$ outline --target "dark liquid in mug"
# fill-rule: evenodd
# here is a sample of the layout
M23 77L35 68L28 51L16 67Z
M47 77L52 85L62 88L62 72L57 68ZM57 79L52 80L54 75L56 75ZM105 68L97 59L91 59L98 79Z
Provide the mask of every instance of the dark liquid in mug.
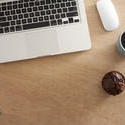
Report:
M121 41L122 45L124 48L125 50L125 32L124 32L121 38Z

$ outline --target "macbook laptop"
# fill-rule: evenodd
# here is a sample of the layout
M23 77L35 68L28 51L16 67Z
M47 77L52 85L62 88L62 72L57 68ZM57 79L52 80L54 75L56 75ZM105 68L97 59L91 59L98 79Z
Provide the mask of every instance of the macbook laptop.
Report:
M0 1L0 63L8 62L13 61L28 59L45 56L79 51L86 50L90 49L91 45L90 39L87 22L85 11L84 3L83 0L5 0L7 1L4 0Z

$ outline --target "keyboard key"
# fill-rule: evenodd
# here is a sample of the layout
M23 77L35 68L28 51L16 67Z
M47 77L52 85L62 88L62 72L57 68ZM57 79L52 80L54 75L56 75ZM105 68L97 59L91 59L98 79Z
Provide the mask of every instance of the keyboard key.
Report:
M26 24L26 19L22 19L22 23L25 24Z
M2 11L5 11L6 10L6 6L3 6L2 9Z
M14 15L13 18L13 20L16 20L17 19L17 15Z
M25 2L22 0L17 1L20 3L21 3Z
M44 20L49 20L49 17L48 16L44 16Z
M55 8L54 7L54 5L52 4L48 7L51 9Z
M39 3L42 5L45 5L45 1L43 0Z
M45 15L45 11L41 11L41 14L42 16Z
M61 7L65 7L65 3L61 3Z
M29 0L24 0L24 2L29 2Z
M71 6L70 2L67 2L66 5L67 7Z
M37 22L39 20L37 18L33 18L33 22Z
M66 16L64 12L62 15L61 13L61 18L65 18Z
M37 28L50 26L49 21L45 22L34 23L25 25L23 25L23 29L25 30L30 29Z
M18 4L18 8L23 8L23 4Z
M28 13L29 12L32 12L32 8L27 8Z
M50 0L46 0L46 4L50 4L51 3Z
M39 17L39 21L43 21L43 17Z
M45 10L49 9L49 7L50 6L46 5L44 7Z
M23 18L23 14L21 14L17 16L19 17L17 18L22 19Z
M11 21L11 25L15 25L15 21Z
M73 18L69 18L69 23L73 23Z
M19 10L18 8L16 11L17 14L20 14L21 12L20 8Z
M16 24L19 25L17 24L21 24L21 20L16 20Z
M52 12L52 14L55 14L56 13L56 9L53 9Z
M39 10L43 10L43 6L39 6Z
M53 20L54 19L54 15L50 15L50 20Z
M6 17L0 17L0 22L2 22L6 21Z
M7 9L10 10L12 9L12 6L7 6Z
M30 13L30 15L29 13L30 17L34 17L34 13Z
M6 2L1 4L3 5L1 6L6 6Z
M47 15L51 14L51 12L52 11L48 10L46 12Z
M39 9L37 7L33 7L33 11L37 11Z
M55 8L59 8L61 6L59 4L55 4Z
M55 15L56 19L59 19L61 17L59 16L61 15L57 14Z
M28 13L24 14L24 18L28 18L30 16L27 14Z
M52 3L56 3L56 0L51 0Z
M13 5L13 9L17 9L17 5Z
M39 1L35 1L35 5L38 6L40 4Z
M75 19L75 22L79 22L79 19Z
M57 20L58 25L61 25L62 23L62 19L58 19L60 20Z
M73 5L71 6L76 6L76 2L75 1L71 3Z
M0 12L0 16L4 16L4 12Z
M67 13L67 17L79 16L78 15L78 13L76 12L70 12L72 13Z
M39 12L35 12L35 16L39 16L41 14Z
M28 3L24 3L24 7L28 7L29 6Z
M15 10L11 10L11 15L13 15L17 12Z
M7 2L7 5L11 5L13 3L11 2Z
M18 25L17 27L16 25L16 31L21 31L22 29L22 27Z
M9 16L7 17L8 21L12 20L12 16Z
M67 24L68 24L68 21L65 21L62 23Z
M13 1L13 4L17 4L17 1Z
M68 9L67 8L63 8L63 12L67 12Z
M23 10L22 8L22 13L26 13L26 8L24 8Z
M13 26L10 27L10 32L14 32L15 31L15 27Z
M28 23L32 23L32 18L30 18L28 19L27 20Z
M10 11L5 11L5 15L10 15Z
M57 9L57 12L60 13L63 11L61 9Z
M57 25L57 24L56 20L52 20L51 22L51 26Z
M57 2L61 2L61 0L57 0Z
M0 28L0 34L3 33L4 33L3 28Z
M33 4L35 3L31 2L29 3L30 7L33 7L35 5Z
M68 10L71 11L77 11L77 7L69 7Z
M8 33L9 31L9 27L5 27L4 29L5 33Z

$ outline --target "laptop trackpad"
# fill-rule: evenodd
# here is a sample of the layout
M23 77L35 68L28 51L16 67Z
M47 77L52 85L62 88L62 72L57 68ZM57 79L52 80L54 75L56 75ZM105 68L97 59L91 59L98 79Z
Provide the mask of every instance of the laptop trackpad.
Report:
M58 39L56 31L52 30L54 31L43 31L37 30L35 31L27 32L25 33L25 37L27 42L26 43L27 52L28 56L42 56L49 55L54 53L59 52L59 43L57 37Z

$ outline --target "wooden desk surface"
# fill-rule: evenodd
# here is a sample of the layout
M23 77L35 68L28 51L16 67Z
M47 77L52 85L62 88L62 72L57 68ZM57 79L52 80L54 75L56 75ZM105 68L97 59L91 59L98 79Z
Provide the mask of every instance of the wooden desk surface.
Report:
M0 64L0 106L3 112L0 118L0 125L125 125L125 92L118 96L114 97L107 94L102 90L101 85L101 80L104 74L109 71L113 70L117 70L125 74L125 57L119 54L116 49L116 42L119 35L125 28L125 0L112 0L116 6L120 19L121 24L119 29L113 32L106 32L102 27L98 14L96 10L95 4L97 0L85 0L85 5L86 5L88 21L92 42L92 48L90 51L71 54L67 54L59 56L48 57L37 59L18 62L11 63L7 64Z

